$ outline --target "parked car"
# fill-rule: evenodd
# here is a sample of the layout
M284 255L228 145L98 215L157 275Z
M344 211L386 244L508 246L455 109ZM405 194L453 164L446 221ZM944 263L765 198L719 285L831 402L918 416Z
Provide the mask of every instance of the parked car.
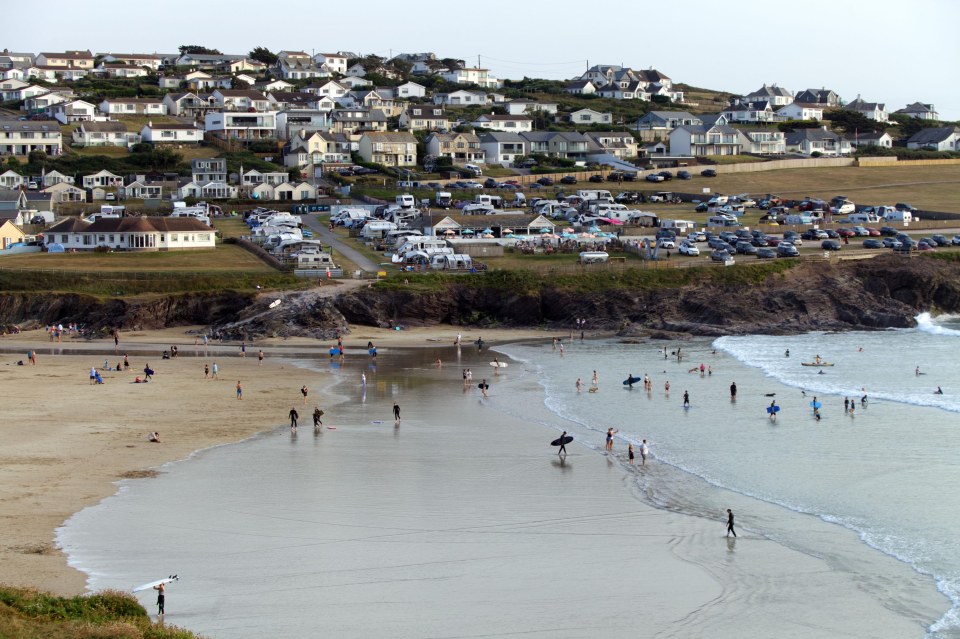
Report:
M705 202L701 202L694 208L695 212L707 212L709 207L707 203Z
M777 257L777 250L773 248L766 247L762 247L757 250L757 259L766 259L773 258Z
M799 256L799 250L792 244L788 242L781 242L777 247L777 257L795 257Z
M645 180L649 182L659 183L664 181L664 178L658 174L653 173L645 176Z
M537 180L537 183L541 185L542 186L553 186L554 184L554 180L548 177L542 177Z
M896 228L888 226L884 226L879 229L880 234L883 236L895 237L899 232Z
M690 172L685 170L682 170L677 172L677 178L684 180L688 180L693 178Z
M830 239L839 239L840 237L838 233L834 230L830 229L826 229L822 232L826 233L827 237Z
M870 237L880 237L881 235L880 231L878 229L871 227L866 227L867 232Z
M617 203L629 204L632 203L638 203L640 200L639 192L629 191L627 192L620 193L613 199Z
M783 240L792 244L797 247L802 246L803 239L797 231L789 230L783 233Z
M665 170L658 173L665 181L668 181L673 179L673 173Z
M883 243L881 240L873 238L869 238L864 240L863 241L863 248L868 249L880 249L885 248Z
M672 236L670 237L660 237L657 241L657 247L661 249L668 249L672 250L676 248L676 244Z
M868 230L865 227L857 225L859 226L854 226L852 230L853 230L856 235L860 237L867 237L870 235Z
M951 240L952 245L956 246L960 245L960 235L955 235Z
M886 248L890 248L895 250L902 247L902 243L894 237L885 237L881 240L881 244Z
M942 234L935 234L930 238L935 242L937 246L941 246L942 247L950 245L950 241Z
M718 237L712 237L707 240L708 247L715 250L725 250L729 247L728 243L724 240Z
M31 218L29 223L32 225L45 225L47 220L41 215L36 215Z
M928 238L920 240L917 244L917 250L922 251L927 251L934 250L936 247L935 242Z
M711 253L710 258L712 261L719 262L733 262L733 258L730 252L726 250L716 250Z
M825 231L817 229L807 229L801 234L801 238L805 240L822 240L829 239L828 235Z
M747 241L739 241L736 245L736 251L738 254L749 255L755 255L757 252L757 248L751 243Z
M821 248L824 250L833 251L837 251L841 250L841 245L839 241L831 239L828 239L821 242Z
M714 169L706 169L702 171L701 172L701 176L706 177L717 177L717 171Z
M601 183L605 180L603 180L603 176L599 174L594 174L594 175L589 176L588 181L592 183Z
M842 238L855 237L853 236L857 235L855 231L851 229L841 227L836 229L836 233Z
M705 232L699 231L690 231L687 236L688 240L696 242L707 242L707 236Z
M569 185L576 184L578 181L576 177L571 175L568 175L561 178L560 183Z
M679 252L684 255L694 256L698 256L700 254L700 250L692 240L688 239L680 243L679 248Z

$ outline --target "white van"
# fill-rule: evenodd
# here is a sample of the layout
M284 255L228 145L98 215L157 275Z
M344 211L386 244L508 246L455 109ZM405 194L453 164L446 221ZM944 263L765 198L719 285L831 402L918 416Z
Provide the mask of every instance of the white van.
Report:
M593 200L604 200L614 201L610 191L606 190L587 189L585 190L578 190L576 195L584 201Z
M847 218L847 222L860 224L865 223L880 223L881 219L878 215L871 213L861 213L850 213Z
M435 204L439 207L446 209L452 205L452 194L449 192L440 191L436 192L435 199Z
M472 172L476 176L482 176L483 174L482 168L474 164L465 164L464 166L465 170Z
M740 226L740 224L736 217L729 215L715 215L708 218L707 222L707 226L720 227L731 227Z

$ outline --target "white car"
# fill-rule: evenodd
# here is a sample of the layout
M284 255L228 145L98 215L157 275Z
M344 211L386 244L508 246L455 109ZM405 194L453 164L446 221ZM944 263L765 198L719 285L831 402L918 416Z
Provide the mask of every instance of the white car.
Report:
M830 207L830 212L836 215L848 215L856 211L856 207L854 203L848 200L847 200Z
M700 252L699 248L692 242L688 240L681 242L679 249L680 254L692 256L699 256Z
M674 249L677 247L673 239L667 238L661 238L657 240L657 247L661 249Z

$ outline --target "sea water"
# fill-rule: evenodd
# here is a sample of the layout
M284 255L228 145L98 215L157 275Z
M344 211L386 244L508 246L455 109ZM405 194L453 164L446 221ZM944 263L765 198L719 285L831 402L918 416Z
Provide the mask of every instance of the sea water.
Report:
M960 482L960 362L955 354L960 342L960 318L922 315L916 328L869 332L724 337L711 341L628 344L616 341L567 343L563 356L549 344L509 346L506 353L536 365L550 411L564 419L553 427L566 429L584 445L601 452L607 428L617 429L617 450L646 439L657 462L676 472L637 475L643 498L659 506L719 519L732 503L740 525L790 546L825 558L832 566L864 573L864 581L890 608L908 614L909 597L883 576L884 567L845 549L842 553L828 530L811 527L793 515L815 516L828 527L840 526L855 532L865 549L904 561L953 602L939 619L928 619L930 637L960 637L957 602L960 595L960 497L954 487ZM646 391L642 381L629 388L621 384L630 375L651 378L652 390ZM588 393L594 369L600 376L599 392ZM774 400L781 409L773 421L766 410ZM832 367L809 367L818 355ZM814 399L822 405L818 422L811 406ZM690 396L690 408L682 407L685 390ZM730 384L738 385L735 402L731 397ZM584 392L575 391L578 376Z
M601 456L607 428L618 430L611 458L634 483L636 497L658 507L715 520L721 534L727 507L735 510L741 534L757 534L823 559L832 568L856 575L857 584L892 610L915 619L935 638L960 637L956 605L960 580L960 553L954 532L960 522L960 501L953 488L960 477L955 430L960 409L960 366L952 355L960 332L957 319L920 316L918 329L863 333L728 337L715 340L629 344L616 340L565 340L562 354L550 341L510 345L499 349L516 360L486 406L520 418L552 439L559 429L572 433L578 449ZM176 623L224 637L257 636L283 619L290 636L310 636L314 613L287 584L336 573L336 566L316 564L301 548L336 542L312 512L296 504L322 501L330 478L350 478L351 455L322 441L302 428L299 440L270 434L197 456L156 479L125 482L120 494L76 515L58 534L73 565L89 573L92 588L126 588L166 574L171 563L186 567L192 582L177 587L191 595L178 601ZM450 376L430 366L437 354L425 349L404 359L389 376L390 354L381 354L380 373L367 369L370 382L365 392L350 388L347 411L370 420L366 404L402 396L404 405ZM272 620L223 609L270 596ZM945 595L942 612L918 612L913 602L936 587ZM626 462L625 448L647 439L653 456L644 467ZM358 371L306 361L300 364L334 376L360 375ZM471 353L475 380L488 372L487 357ZM629 375L651 377L651 390L620 383ZM834 367L802 367L819 355ZM765 411L773 400L781 409L774 422ZM823 404L817 421L810 406L814 396ZM588 392L594 369L599 374L598 392ZM854 413L844 411L844 398L854 401ZM739 388L734 402L729 395L732 382ZM352 513L337 513L349 527ZM685 390L690 396L690 408L682 407ZM453 429L432 436L456 437ZM285 552L300 559L293 567ZM398 479L417 475L409 468ZM227 581L231 592L217 592ZM316 459L302 453L315 448ZM446 463L440 454L431 463Z

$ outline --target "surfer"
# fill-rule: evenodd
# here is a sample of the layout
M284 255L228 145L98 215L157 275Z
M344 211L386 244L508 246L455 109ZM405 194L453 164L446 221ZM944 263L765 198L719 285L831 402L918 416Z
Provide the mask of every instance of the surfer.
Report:
M394 401L393 408L393 412L395 419L396 422L399 422L401 418L400 417L400 409L399 405L395 402Z
M775 421L778 408L776 404L775 400L773 400L768 410L770 417L770 421Z
M618 432L611 427L607 429L605 446L606 450L611 451L613 450L613 440L614 434Z
M291 408L290 412L289 410L290 426L291 430L296 430L297 426L297 421L299 417L298 413L295 408Z
M565 439L567 435L567 431L563 431L559 441L560 441L559 449L558 451L558 455L566 455L567 453L565 446Z
M943 395L944 394L941 388L941 387L938 386L937 389L934 394L941 395Z
M683 406L687 409L690 405L689 396L688 391L684 390L683 401Z
M303 402L305 406L307 402L308 393L308 389L306 385L303 385L300 391L303 397Z
M786 349L785 353L785 357L789 357L790 356L790 352L789 349Z
M732 382L730 386L730 393L731 399L736 399L737 391L737 387L735 382Z
M319 429L319 427L322 427L322 422L321 417L323 413L319 408L320 407L315 407L315 410L313 412L313 424L315 429Z
M641 465L645 465L646 460L649 452L648 444L646 439L643 439L640 448L641 461L642 459Z
M918 365L915 369L915 375L918 376L921 374L919 366Z
M818 408L814 408L814 416L817 422L818 421L819 422L821 418L821 415Z
M165 585L162 583L153 588L158 591L158 596L157 600L158 612L159 615L163 615L165 611Z
M727 532L726 536L729 537L732 532L734 537L737 537L736 533L734 529L734 515L729 507L726 511L728 516L727 521Z
M627 380L628 384L627 384L630 389L634 388L633 387L634 380L636 379L632 374L629 374Z
M849 398L845 398L844 403L845 408L845 412L849 412L850 410L850 403L851 405Z
M864 408L866 408L867 404L867 395L863 395L861 398L861 406Z

